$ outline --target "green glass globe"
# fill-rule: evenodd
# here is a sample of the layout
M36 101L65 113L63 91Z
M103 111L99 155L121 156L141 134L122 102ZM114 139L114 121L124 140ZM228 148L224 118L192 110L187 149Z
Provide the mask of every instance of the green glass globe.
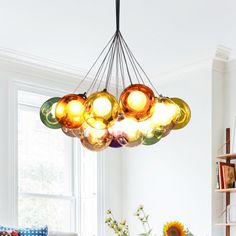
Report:
M48 100L41 106L40 111L40 118L43 124L47 127L53 129L60 129L61 127L61 125L56 118L55 113L56 105L60 98L58 97L53 97Z
M157 131L153 132L154 133L148 135L145 137L144 138L144 139L142 143L144 145L151 145L155 144L161 140L163 133L163 131Z

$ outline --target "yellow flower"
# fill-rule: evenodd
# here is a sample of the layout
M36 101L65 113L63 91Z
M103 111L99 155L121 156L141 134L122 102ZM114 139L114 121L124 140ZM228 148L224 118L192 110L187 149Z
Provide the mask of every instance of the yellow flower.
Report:
M126 226L126 220L122 220L120 223L120 225L124 226L125 224Z
M185 236L185 233L184 226L181 222L175 221L174 222L170 222L165 225L163 230L164 232L164 236Z

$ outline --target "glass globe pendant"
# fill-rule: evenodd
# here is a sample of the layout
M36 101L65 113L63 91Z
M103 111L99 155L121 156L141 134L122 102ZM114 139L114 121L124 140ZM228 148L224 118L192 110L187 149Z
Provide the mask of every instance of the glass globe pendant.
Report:
M171 123L163 128L163 132L162 137L163 138L169 135L173 128L175 124L172 122Z
M176 124L180 116L180 108L170 99L166 97L160 97L156 99L155 108L153 115L151 118L151 122L157 129L161 130L165 130L165 127L169 126L172 123Z
M119 135L117 135L121 127L120 124L120 120L121 122L124 118L123 114L121 113L119 113L118 116L118 118L114 125L108 129L109 132L112 136L113 137L111 142L109 146L109 147L114 148L119 148L123 146L120 142L119 144L118 138L117 140L118 136Z
M71 129L64 127L60 128L62 129L63 133L70 137L74 138L79 136L80 132L80 128L75 129Z
M171 98L172 101L179 106L180 110L180 116L177 122L173 128L175 130L184 128L189 122L191 118L191 112L190 108L186 102L179 98Z
M138 122L136 122L128 118L124 118L123 116L123 120L121 117L115 124L115 125L110 128L109 129L109 133L111 133L114 139L122 146L130 147L134 147L139 145L142 143L143 139L143 135L138 126Z
M92 151L101 151L108 147L109 146L111 142L113 137L112 136L108 131L107 129L99 130L94 128L90 126L85 122L81 127L79 137L83 146Z
M122 111L127 118L129 118L133 119L137 121L142 121L146 120L150 117L151 117L154 111L155 97L155 96L152 90L148 87L142 84L135 84L128 87L121 93L120 98L120 104Z
M118 117L119 109L119 105L115 97L109 93L105 91L101 91L103 92L97 92L90 95L87 100L85 104L85 107L84 118L87 123L87 124L96 129L106 129L112 126L116 121Z
M55 111L57 103L60 99L59 97L55 97L51 98L45 102L43 104L40 109L40 118L43 124L47 127L53 129L57 129L61 128L61 125L56 118L55 113Z
M163 131L159 131L157 130L153 132L148 134L148 135L144 137L144 139L142 143L144 145L153 145L157 143L162 139L163 135Z
M84 120L83 116L85 108L84 105L86 98L84 95L69 94L60 99L56 107L56 117L58 121L62 126L63 127L70 129L74 129L78 128L83 124Z
M139 128L143 135L143 140L142 144L145 145L152 145L160 141L162 137L164 131L161 128L161 130L156 127L155 126L150 119L147 120L139 123Z
M92 151L101 151L108 147L116 148L123 147L135 147L141 144L147 146L152 145L158 142L163 138L170 134L172 129L180 129L184 127L188 124L191 117L191 112L189 106L182 100L178 98L169 98L161 96L148 76L132 52L124 38L120 30L120 0L115 0L116 4L116 31L86 74L72 93L61 98L54 98L50 99L43 104L40 111L40 117L43 123L48 127L54 129L61 129L68 137L79 137L83 146ZM81 89L86 87L86 92L82 95L77 95L76 91ZM87 88L89 82L83 85L87 78L92 78L92 81ZM96 72L92 70L98 68ZM115 80L115 86L112 85ZM88 98L84 95L88 94Z
M116 140L117 139L113 137L111 142L109 146L109 147L114 148L120 148L123 146Z

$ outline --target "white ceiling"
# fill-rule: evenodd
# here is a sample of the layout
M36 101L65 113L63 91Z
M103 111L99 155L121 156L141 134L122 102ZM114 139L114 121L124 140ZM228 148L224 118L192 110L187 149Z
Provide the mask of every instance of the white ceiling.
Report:
M167 0L163 1L157 0L121 0L121 30L132 50L141 63L148 74L154 75L172 68L191 63L214 54L216 47L220 44L236 50L236 0ZM87 70L115 30L115 19L114 0L0 0L0 47L12 49L49 59Z

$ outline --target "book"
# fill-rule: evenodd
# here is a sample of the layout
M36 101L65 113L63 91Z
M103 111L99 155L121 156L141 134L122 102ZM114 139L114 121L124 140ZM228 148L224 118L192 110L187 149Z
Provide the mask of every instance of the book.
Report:
M218 167L219 173L219 183L220 189L224 189L224 185L223 182L224 184L223 180L222 167L222 165L226 163L221 162L218 162L219 169Z
M216 162L216 188L219 189L220 189L220 185L219 174L219 162Z
M235 165L233 164L225 164L225 162L223 166L222 164L222 170L223 182L224 188L232 188L234 187L235 177Z

